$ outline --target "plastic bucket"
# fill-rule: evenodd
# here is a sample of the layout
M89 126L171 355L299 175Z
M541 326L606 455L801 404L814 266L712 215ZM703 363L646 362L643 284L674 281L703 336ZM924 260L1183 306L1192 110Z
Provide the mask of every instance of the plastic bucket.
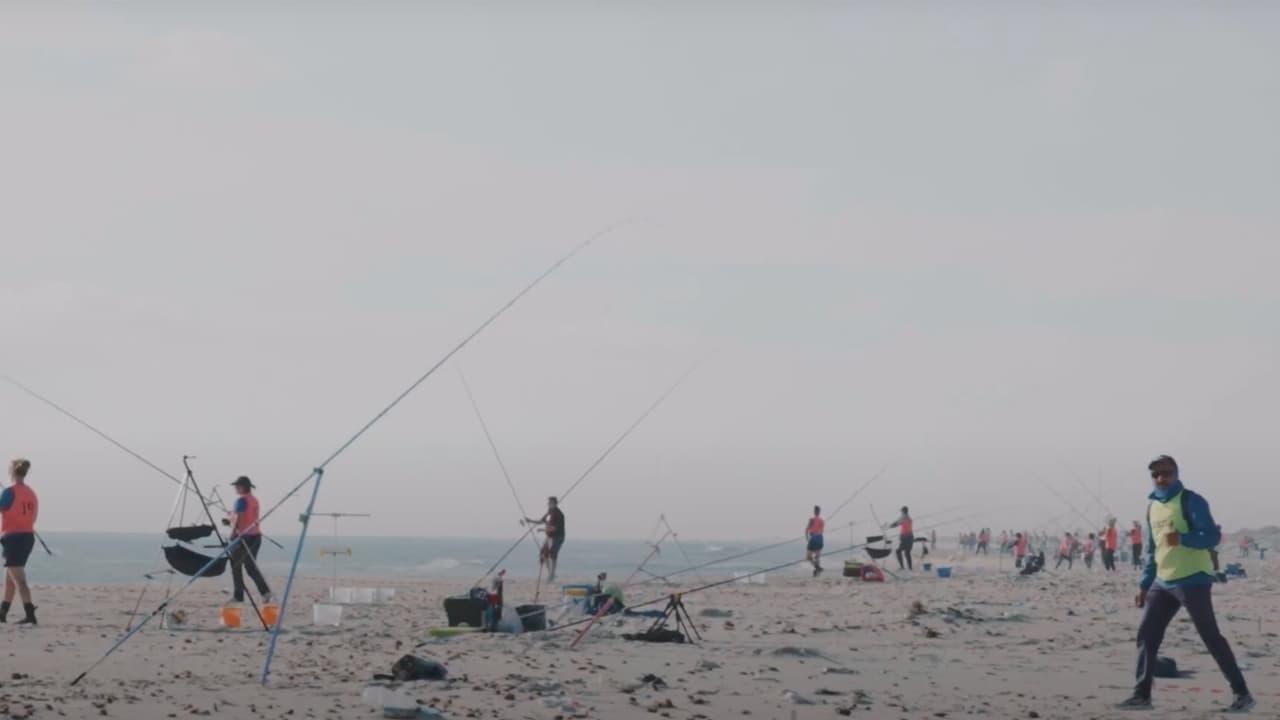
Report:
M263 621L270 627L274 627L278 621L279 617L279 607L273 603L269 603L261 606L261 613Z
M340 626L342 616L343 606L335 604L319 603L313 604L313 622L315 625L336 626Z
M932 571L933 567L932 563L923 563L923 570L926 572Z
M220 618L222 626L231 629L235 629L241 627L241 608L237 606L221 607Z
M330 600L336 603L349 603L353 602L354 592L354 588L346 587L334 587L330 589Z
M936 567L937 576L940 578L950 578L952 575L952 567Z
M376 593L374 588L353 588L353 598L351 602L361 604L371 604L374 602Z

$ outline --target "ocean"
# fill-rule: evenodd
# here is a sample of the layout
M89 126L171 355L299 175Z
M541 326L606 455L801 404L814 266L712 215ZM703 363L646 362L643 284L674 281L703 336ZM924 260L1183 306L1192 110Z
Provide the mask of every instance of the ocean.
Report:
M301 577L330 577L336 568L339 577L415 579L448 578L475 581L511 546L515 539L384 537L343 536L337 539L322 533L309 536L299 566ZM157 534L42 532L42 536L56 555L50 557L37 545L27 567L33 584L74 585L132 584L144 581L144 574L167 568L160 548L172 542ZM653 548L642 541L578 540L570 537L561 550L559 575L568 578L592 579L599 572L608 572L611 578L625 579ZM756 570L804 557L803 543L797 538L795 545L771 549L700 571L705 576L725 577L735 572ZM737 554L765 545L743 543L681 542L693 565ZM288 572L297 538L272 536L287 548L282 550L264 541L258 561L266 574L277 577ZM526 539L501 566L514 577L534 577L539 572L534 544ZM644 568L658 576L689 566L680 548L668 540ZM336 548L351 555L321 556L321 551ZM690 572L680 577L687 580L697 577Z

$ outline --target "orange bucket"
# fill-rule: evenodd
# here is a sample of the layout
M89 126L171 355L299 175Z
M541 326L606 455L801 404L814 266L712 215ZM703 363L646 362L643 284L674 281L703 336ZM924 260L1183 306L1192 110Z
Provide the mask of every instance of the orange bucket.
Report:
M224 627L232 629L239 628L241 624L241 607L223 607L221 610L221 623Z
M270 627L274 627L278 621L279 615L279 607L273 603L269 603L262 606L261 611L263 621Z

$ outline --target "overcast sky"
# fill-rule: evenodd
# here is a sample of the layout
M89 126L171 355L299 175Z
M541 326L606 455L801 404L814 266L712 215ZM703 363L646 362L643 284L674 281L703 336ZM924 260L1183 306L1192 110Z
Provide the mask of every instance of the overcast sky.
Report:
M1280 357L1280 51L1277 8L1256 2L1207 5L791 3L686 6L682 3L399 4L260 8L161 4L6 8L0 27L0 274L0 367L176 473L187 453L210 485L249 473L269 505L525 283L576 243L618 220L635 219L564 266L329 468L318 509L374 514L348 533L494 537L518 534L516 509L456 373L463 368L527 508L563 491L693 360L708 360L565 504L571 536L643 538L664 511L685 538L734 539L799 535L811 505L835 506L887 462L887 472L836 520L865 520L906 503L920 516L964 505L989 511L970 525L1026 526L1070 511L1040 484L1049 481L1089 516L1099 515L1073 471L1126 523L1142 513L1148 457L1171 452L1227 528L1276 522L1275 449ZM0 454L30 456L45 529L150 531L165 527L173 485L17 389L0 384ZM269 532L292 533L300 501L267 522Z

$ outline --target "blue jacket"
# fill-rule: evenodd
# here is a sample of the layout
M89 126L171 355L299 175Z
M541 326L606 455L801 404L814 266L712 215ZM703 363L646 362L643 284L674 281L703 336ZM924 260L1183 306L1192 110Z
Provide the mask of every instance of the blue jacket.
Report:
M1167 502L1183 490L1182 505L1189 527L1188 532L1180 535L1180 544L1188 548L1207 550L1217 547L1221 540L1221 533L1211 515L1208 502L1201 496L1184 488L1179 480L1166 491L1154 490L1148 497L1153 502ZM1141 588L1145 591L1156 585L1167 588L1194 585L1212 584L1215 580L1211 574L1199 573L1174 581L1167 582L1158 579L1155 557L1155 545L1148 512L1147 520L1146 559L1141 580Z

